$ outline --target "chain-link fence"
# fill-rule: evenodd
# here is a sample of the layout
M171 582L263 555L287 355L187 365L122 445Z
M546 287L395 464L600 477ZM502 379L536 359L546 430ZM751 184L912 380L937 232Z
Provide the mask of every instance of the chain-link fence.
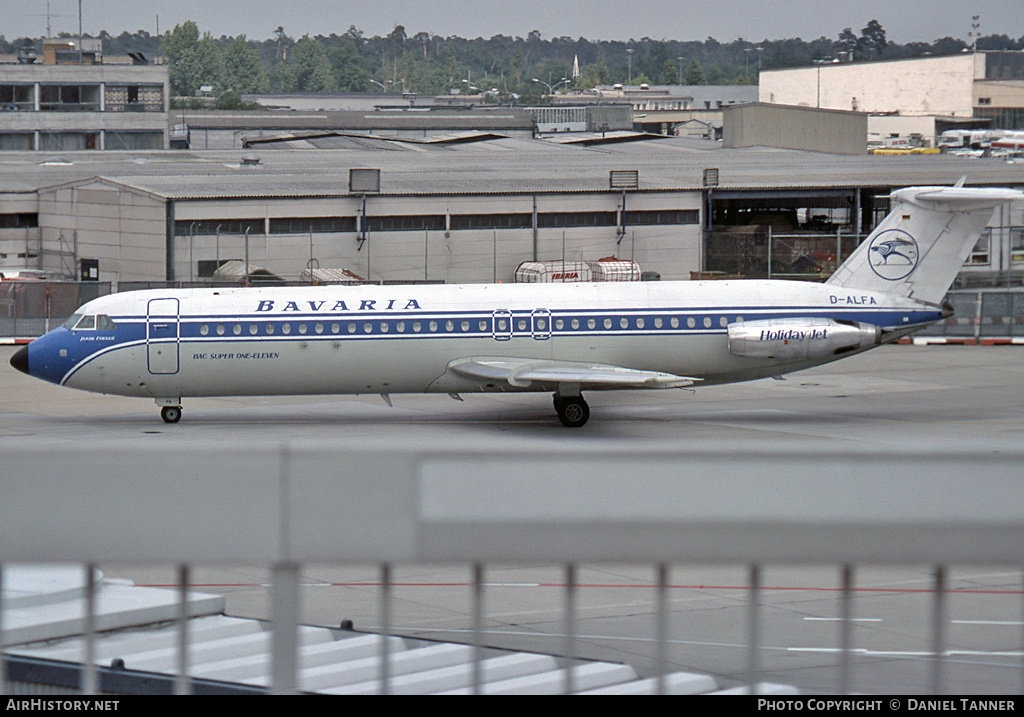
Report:
M718 229L706 234L705 271L712 276L719 275L740 278L760 279L771 278L822 281L828 278L842 262L854 251L862 238L857 235L837 232L832 234L812 233L773 233L770 227L752 229L748 227Z
M106 282L0 281L0 337L17 338L34 338L63 323L79 306L97 297L111 293L111 284Z
M1024 289L1010 290L986 290L951 291L946 298L953 307L954 313L951 317L919 331L916 335L924 337L944 337L952 339L981 342L987 339L1011 339L1024 336Z

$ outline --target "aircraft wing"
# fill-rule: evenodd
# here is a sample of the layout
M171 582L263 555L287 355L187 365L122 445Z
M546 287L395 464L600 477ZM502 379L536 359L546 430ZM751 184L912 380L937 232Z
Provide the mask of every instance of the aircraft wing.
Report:
M650 388L675 388L689 386L702 379L654 371L640 370L605 364L534 359L475 357L455 361L449 365L449 370L464 377L486 381L506 381L513 387L524 388L534 382L557 383L571 383L594 386Z

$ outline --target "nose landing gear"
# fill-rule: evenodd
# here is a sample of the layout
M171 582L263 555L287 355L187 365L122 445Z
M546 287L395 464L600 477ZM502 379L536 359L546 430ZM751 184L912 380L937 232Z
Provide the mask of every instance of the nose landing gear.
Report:
M165 423L174 424L180 420L182 415L181 399L180 398L160 398L156 399L157 405L161 406L161 417Z
M176 423L180 420L182 413L181 407L177 406L164 406L161 410L161 417L165 423L172 424Z

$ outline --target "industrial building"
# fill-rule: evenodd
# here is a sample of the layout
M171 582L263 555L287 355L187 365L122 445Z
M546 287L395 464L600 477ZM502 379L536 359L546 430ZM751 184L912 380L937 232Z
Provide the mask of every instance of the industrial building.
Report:
M430 110L412 111L394 108L383 108L367 110L265 111L205 111L175 110L170 113L173 126L187 128L187 141L181 148L200 150L242 149L272 143L280 148L369 149L380 146L379 140L400 139L407 142L459 142L475 136L532 138L535 125L532 112L523 108L451 108L438 106Z
M632 125L634 129L651 133L710 139L721 139L724 108L758 101L758 88L753 85L645 85L599 86L591 90L554 96L550 99L555 106L607 107L626 106L632 109Z
M975 126L977 118L993 129L1024 129L1024 52L976 52L940 57L928 57L872 62L820 61L809 67L761 71L759 81L759 101L765 103L869 113L868 133L882 137L919 135L932 146L943 131L963 126Z
M723 109L723 134L725 147L733 149L747 147L771 147L850 155L865 154L866 148L868 114L863 113L802 107L792 107L775 104L751 103Z
M37 62L33 52L24 51L17 57L0 61L0 150L28 150L50 152L86 150L148 150L168 148L169 75L167 66L150 64L142 55L105 61L100 40L69 38L44 41L44 62Z
M646 134L627 143L593 136L592 142L566 144L534 139L481 137L462 143L416 143L383 139L377 147L303 151L273 150L186 152L78 152L55 158L14 151L0 154L0 271L37 270L47 274L108 282L204 282L230 260L293 282L312 269L339 269L371 281L445 283L511 281L523 261L590 261L612 256L636 262L648 278L683 279L704 275L820 277L829 273L888 210L887 197L891 188L923 184L951 184L966 174L971 185L1022 186L1021 166L994 159L974 160L951 156L883 157L758 149L723 149L718 143ZM966 270L993 283L1018 283L1024 274L1024 207L1015 206L997 215ZM350 171L355 168L379 170L379 192L351 187Z

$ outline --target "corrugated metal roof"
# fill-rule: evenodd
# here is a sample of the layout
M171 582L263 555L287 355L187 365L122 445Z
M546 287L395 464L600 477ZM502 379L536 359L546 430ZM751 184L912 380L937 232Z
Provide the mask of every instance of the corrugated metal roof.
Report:
M724 150L715 142L670 137L654 142L636 142L586 147L526 139L506 139L440 147L425 151L381 151L370 148L305 151L254 151L262 158L259 167L240 166L243 151L165 152L134 153L112 152L67 152L71 166L41 166L39 153L0 152L0 193L59 185L96 176L175 200L242 197L323 197L347 195L349 167L380 167L382 174L382 193L402 195L607 192L610 170L637 169L640 190L700 190L705 167L720 169L720 188L747 189L896 186L953 183L966 173L971 184L1018 185L1023 181L1018 167L999 160L962 158L948 155L896 157L854 156L843 157L796 151L755 148Z
M188 114L188 123L193 130L211 129L288 130L324 129L342 131L408 131L466 129L499 131L503 129L532 130L533 122L531 114L525 110L506 108L488 110L479 108L469 111L447 108L435 108L431 110L335 110L319 112L288 112L222 113L212 112L192 113Z

